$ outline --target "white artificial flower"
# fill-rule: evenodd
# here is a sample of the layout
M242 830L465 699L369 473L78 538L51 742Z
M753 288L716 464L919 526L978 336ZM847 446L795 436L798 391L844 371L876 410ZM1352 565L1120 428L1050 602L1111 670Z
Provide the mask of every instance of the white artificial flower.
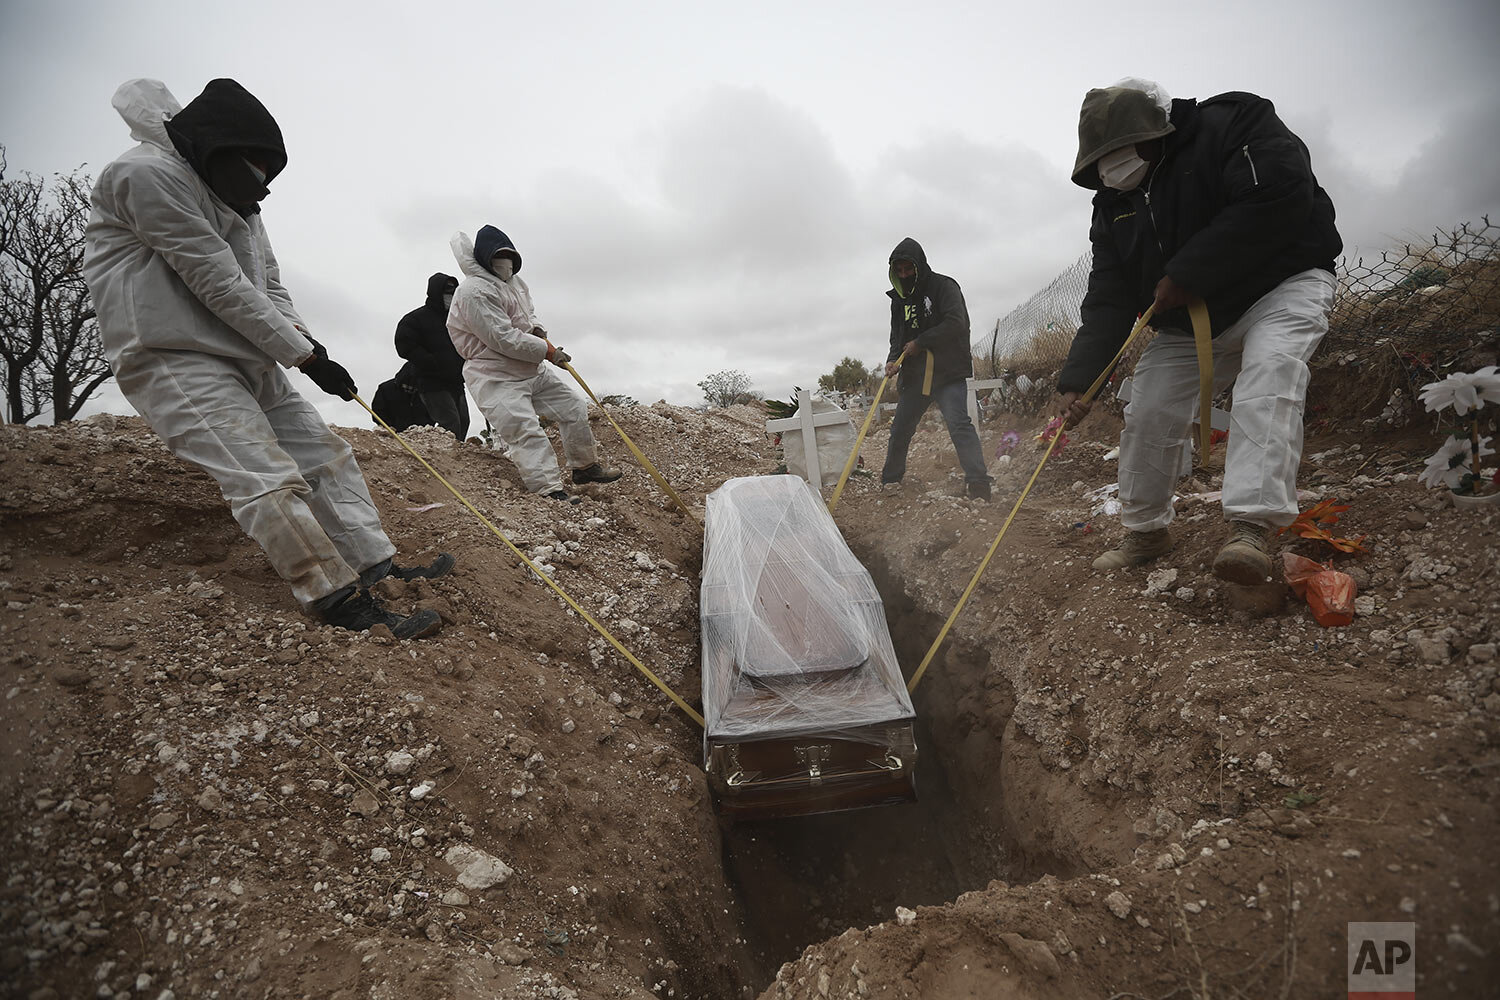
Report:
M1424 385L1420 391L1420 397L1430 412L1451 406L1460 417L1470 410L1482 408L1485 403L1500 404L1500 375L1496 366L1488 366L1471 373L1454 373L1439 381Z
M1472 449L1470 437L1465 436L1450 436L1434 454L1428 458L1424 470L1418 477L1419 482L1431 488L1441 485L1453 489L1457 488L1465 475L1472 471ZM1491 437L1482 437L1480 441L1480 458L1495 454L1490 446Z

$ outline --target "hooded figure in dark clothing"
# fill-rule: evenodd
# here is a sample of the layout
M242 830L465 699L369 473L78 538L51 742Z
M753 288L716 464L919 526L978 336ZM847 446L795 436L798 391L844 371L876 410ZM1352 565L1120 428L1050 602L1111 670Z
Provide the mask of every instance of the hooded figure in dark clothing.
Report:
M447 329L447 316L454 292L459 285L456 277L436 272L428 281L426 302L419 308L408 313L399 321L395 335L395 346L398 354L410 363L402 369L408 376L407 382L415 388L433 421L451 432L461 441L467 436L469 414L462 373L463 359L454 347Z
M82 269L96 307L102 345L123 394L175 455L214 476L239 525L256 541L307 611L328 624L358 631L385 624L400 639L431 634L442 622L430 609L403 616L386 610L367 589L385 576L435 576L447 572L454 560L444 554L432 566L403 569L392 561L395 554L351 449L292 385L283 370L297 367L322 389L347 401L357 392L349 373L310 337L283 284L258 207L287 161L279 127L264 106L234 80L214 80L184 108L158 80L137 79L120 86L112 100L138 144L104 167L92 192Z
M900 242L889 257L891 316L890 348L886 370L888 376L897 372L897 358L904 358L899 368L897 409L892 424L882 483L899 483L905 475L908 446L922 416L934 401L938 403L965 475L967 496L988 501L991 491L980 440L967 411L967 379L972 373L969 319L963 293L954 278L932 272L920 243L909 237Z
M1079 119L1079 149L1072 180L1094 194L1091 233L1093 264L1077 334L1059 380L1062 413L1070 426L1089 411L1080 398L1110 363L1140 313L1153 306L1152 323L1159 332L1137 363L1120 446L1119 492L1127 535L1122 545L1094 560L1095 569L1112 570L1143 564L1171 549L1172 487L1192 467L1191 425L1197 417L1200 371L1187 306L1201 298L1211 321L1214 392L1234 386L1221 500L1231 536L1213 561L1213 573L1230 583L1260 584L1271 574L1270 537L1297 517L1296 472L1301 454L1308 360L1325 333L1335 287L1334 266L1342 247L1331 201L1314 176L1307 147L1280 121L1270 100L1234 91L1201 101L1170 99L1149 81L1130 80L1086 94Z

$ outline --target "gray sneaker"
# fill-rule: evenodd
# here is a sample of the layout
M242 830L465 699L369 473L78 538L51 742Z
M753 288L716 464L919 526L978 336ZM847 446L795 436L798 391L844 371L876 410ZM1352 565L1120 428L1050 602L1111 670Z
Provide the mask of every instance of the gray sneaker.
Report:
M1094 560L1092 565L1095 570L1108 571L1142 565L1170 551L1173 545L1168 529L1164 528L1146 532L1130 531L1120 546L1106 552Z
M1248 586L1264 584L1271 575L1273 566L1269 551L1270 528L1254 522L1234 519L1231 523L1231 537L1219 551L1211 567L1215 576L1227 582Z

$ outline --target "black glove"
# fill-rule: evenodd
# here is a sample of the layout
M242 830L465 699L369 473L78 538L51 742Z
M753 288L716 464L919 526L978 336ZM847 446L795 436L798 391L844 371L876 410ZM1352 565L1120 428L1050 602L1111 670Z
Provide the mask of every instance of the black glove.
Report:
M319 388L346 401L352 400L359 391L348 371L341 365L329 359L326 350L321 344L309 337L313 347L313 357L300 366L302 371L307 374Z

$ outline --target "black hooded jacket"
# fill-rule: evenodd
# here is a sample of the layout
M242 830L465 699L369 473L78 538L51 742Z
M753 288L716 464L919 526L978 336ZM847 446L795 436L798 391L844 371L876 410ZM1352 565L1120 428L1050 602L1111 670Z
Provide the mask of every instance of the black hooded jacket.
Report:
M970 350L970 325L965 300L959 284L950 277L933 272L928 265L924 251L916 240L909 237L899 243L889 257L891 289L887 293L891 300L891 322L889 362L897 359L907 341L916 339L919 351L902 364L897 389L921 388L925 381L930 351L933 365L932 388L972 376L972 356ZM905 288L894 272L897 259L911 260L915 265L916 275L911 287Z
M429 279L425 304L405 315L398 323L394 338L397 353L409 362L403 372L411 368L416 390L423 391L461 389L463 385L462 367L463 361L453 344L447 328L448 309L443 302L443 296L453 291L458 285L457 278L443 273L435 273Z
M258 202L268 194L268 184L287 166L287 156L279 125L260 101L233 79L211 80L202 93L164 123L166 131L176 149L215 193L244 216L259 212ZM265 169L264 181L254 176L243 160L247 153Z
M1113 358L1138 316L1152 303L1156 286L1164 274L1207 303L1214 337L1232 325L1252 304L1289 277L1315 268L1332 272L1343 244L1335 226L1333 205L1313 174L1307 147L1280 121L1271 102L1246 92L1231 92L1205 100L1174 100L1170 119L1176 130L1162 138L1164 153L1138 188L1127 193L1103 188L1094 169L1081 170L1075 182L1096 190L1090 236L1094 263L1081 309L1081 325L1059 379L1059 392L1085 392ZM1153 327L1184 334L1192 328L1185 307L1152 318Z

